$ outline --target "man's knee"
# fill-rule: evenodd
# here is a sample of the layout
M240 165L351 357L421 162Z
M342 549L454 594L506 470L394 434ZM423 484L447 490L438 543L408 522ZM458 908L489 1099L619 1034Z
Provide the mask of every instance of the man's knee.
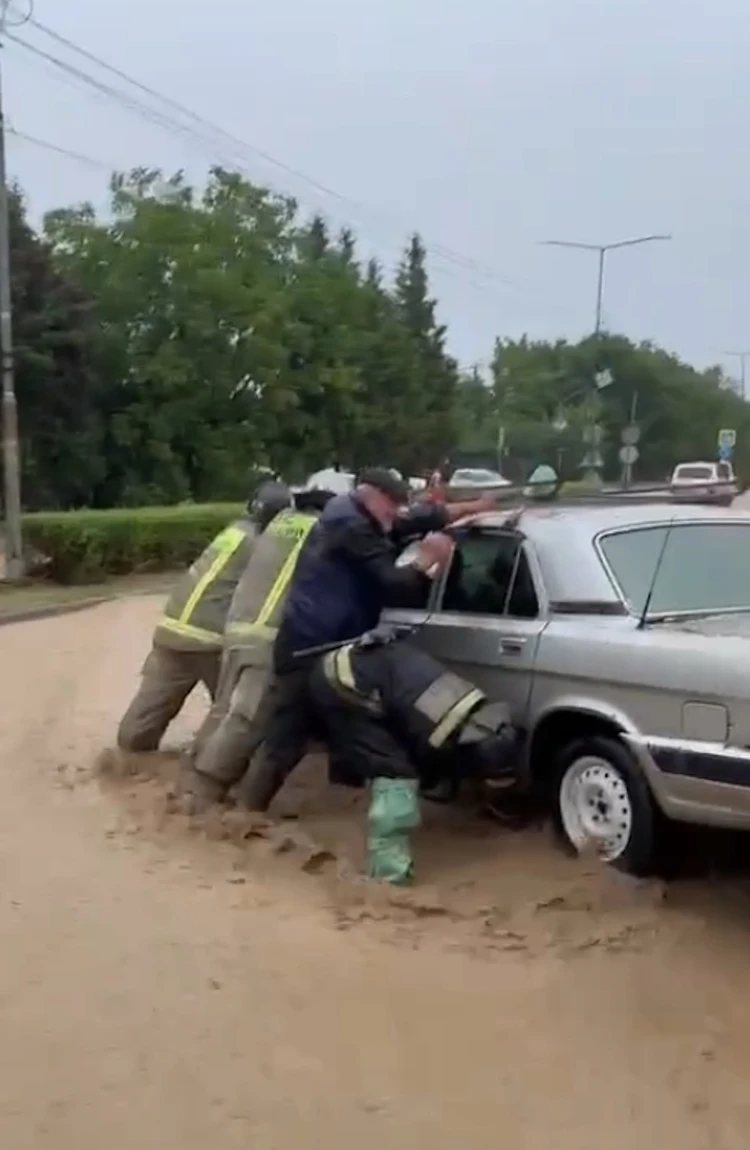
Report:
M154 646L143 663L139 687L118 727L117 744L122 749L133 753L157 750L161 738L172 719L176 716L197 680L191 667L176 653Z

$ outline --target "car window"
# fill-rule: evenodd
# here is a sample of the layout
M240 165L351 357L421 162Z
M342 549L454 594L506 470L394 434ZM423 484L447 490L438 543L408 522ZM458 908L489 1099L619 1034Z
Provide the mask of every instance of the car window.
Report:
M535 618L538 614L539 606L528 561L519 536L473 533L466 537L458 538L439 609L456 613L496 615L505 615L521 618Z
M694 480L709 480L713 478L714 470L712 465L681 465L676 468L675 473L675 479L681 480L685 479Z
M705 524L664 525L610 534L600 539L599 547L624 595L636 613L642 613L652 582L653 589L648 614L653 614L750 608L750 524L734 523L703 523Z

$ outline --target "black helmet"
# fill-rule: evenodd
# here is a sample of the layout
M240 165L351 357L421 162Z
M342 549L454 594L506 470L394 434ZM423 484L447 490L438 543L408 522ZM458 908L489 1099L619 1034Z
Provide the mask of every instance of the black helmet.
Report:
M255 522L261 533L279 512L294 505L291 490L281 481L268 481L261 485L248 505L248 511L250 516Z

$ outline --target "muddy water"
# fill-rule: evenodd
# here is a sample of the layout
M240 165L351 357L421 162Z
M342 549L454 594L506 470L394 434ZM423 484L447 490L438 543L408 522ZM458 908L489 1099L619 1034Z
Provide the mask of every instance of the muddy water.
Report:
M358 882L361 812L356 795L326 791L316 762L309 763L271 825L230 818L191 828L170 811L167 796L175 759L160 755L137 777L93 782L89 770L129 697L158 607L140 599L0 631L3 710L0 719L0 870L3 893L0 957L0 1145L19 1150L114 1150L332 1147L493 1150L500 1146L570 1150L630 1150L639 1141L677 1150L745 1150L750 1143L750 1016L750 901L740 872L638 885L561 858L543 832L508 833L456 812L433 810L418 842L419 882L410 894L391 896ZM188 735L203 706L197 699L172 736L176 742Z

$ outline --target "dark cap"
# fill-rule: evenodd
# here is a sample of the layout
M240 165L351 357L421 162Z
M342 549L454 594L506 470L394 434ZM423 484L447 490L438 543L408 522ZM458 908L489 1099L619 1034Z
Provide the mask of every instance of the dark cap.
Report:
M360 473L357 480L357 485L367 485L379 491L394 503L400 506L409 502L410 490L407 483L395 476L392 472L385 468L367 468Z

